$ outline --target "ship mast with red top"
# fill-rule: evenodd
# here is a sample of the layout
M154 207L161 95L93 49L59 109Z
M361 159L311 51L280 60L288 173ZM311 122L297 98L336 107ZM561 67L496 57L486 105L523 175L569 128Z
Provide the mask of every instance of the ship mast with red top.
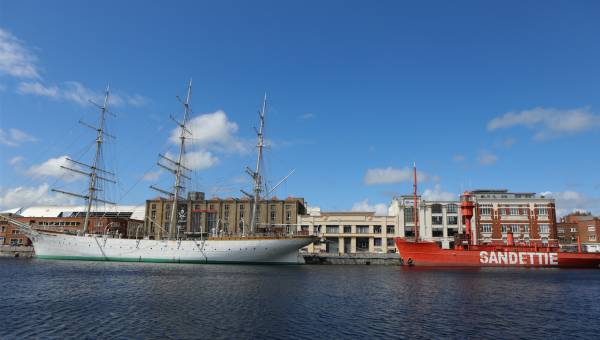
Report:
M416 162L414 162L413 165L413 214L413 218L415 229L415 242L419 242L419 230L417 200L417 177L416 166Z
M476 245L475 237L471 232L471 219L473 216L474 208L474 204L472 200L472 193L465 191L461 196L461 213L465 227L465 234L469 245Z

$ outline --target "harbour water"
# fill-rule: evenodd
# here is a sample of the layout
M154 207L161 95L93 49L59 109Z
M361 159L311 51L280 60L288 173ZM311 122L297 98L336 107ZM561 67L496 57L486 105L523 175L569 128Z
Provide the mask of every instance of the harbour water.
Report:
M254 266L87 262L0 258L1 315L3 320L0 335L1 339L44 338L93 338L210 338L300 338L304 339L399 338L596 338L600 335L600 270L533 269L517 268L435 269L386 266Z

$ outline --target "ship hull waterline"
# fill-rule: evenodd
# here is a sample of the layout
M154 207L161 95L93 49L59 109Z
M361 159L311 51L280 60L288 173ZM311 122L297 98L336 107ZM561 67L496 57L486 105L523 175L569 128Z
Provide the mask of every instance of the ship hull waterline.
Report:
M304 264L303 258L299 254L299 249L315 241L314 237L266 238L251 238L195 240L158 240L136 239L122 239L91 235L83 236L44 233L40 233L32 238L36 258L44 259L92 261L137 262L213 264Z
M481 247L476 250L459 250L441 249L436 243L424 241L414 242L397 238L396 243L399 253L404 263L415 266L446 267L518 267L589 268L600 268L600 253L572 253L548 250L541 248L536 250L525 247Z

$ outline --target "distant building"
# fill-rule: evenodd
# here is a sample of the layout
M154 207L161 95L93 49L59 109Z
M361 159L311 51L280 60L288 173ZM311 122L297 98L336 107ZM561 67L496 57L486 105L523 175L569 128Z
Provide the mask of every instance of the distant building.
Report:
M372 253L388 253L397 251L394 242L395 237L415 238L414 205L414 195L402 195L392 199L387 216L377 216L371 212L322 212L318 209L308 209L307 215L299 216L298 229L320 236L324 242L308 246L305 250L311 253L325 252L342 254L367 252ZM515 241L544 244L557 241L556 218L554 200L530 193L512 193L505 190L473 190L471 195L475 205L475 212L472 222L472 232L475 232L479 243L507 243L507 231L512 231ZM442 248L450 249L454 246L456 234L464 233L465 224L461 214L460 201L428 201L417 195L418 222L420 239L437 242Z
M322 237L323 242L307 246L304 250L310 253L319 253L324 252L333 254L360 253L381 253L396 252L394 238L398 236L397 218L393 216L377 216L372 212L322 212L318 209L309 209L308 214L299 216L298 225L298 230Z
M249 231L252 208L251 201L246 198L215 198L206 199L204 192L189 192L186 199L179 200L177 207L177 222L180 227L179 232L188 237L199 237L203 234L207 235L222 234L220 235L237 234ZM304 199L289 197L283 200L275 197L267 200L262 200L258 206L256 219L258 232L265 232L277 230L293 230L298 220L298 215L306 213ZM172 201L164 198L157 198L146 201L146 207L145 230L146 234L158 239L169 233Z
M461 225L460 205L458 201L431 201L423 200L421 196L417 196L419 233L420 239L438 242L444 249L452 248L454 244L454 236L459 233ZM388 214L397 217L397 224L399 228L399 235L402 237L415 237L414 204L414 199L413 195L403 195L392 199Z
M83 230L83 226L86 207L82 206L35 206L31 207L11 209L3 212L20 221L29 224L33 229L61 233L76 233ZM124 237L134 237L137 231L141 236L144 216L143 206L108 206L102 210L96 208L92 211L89 221L88 232L97 234L110 233ZM13 225L0 219L0 245L20 245L27 246L31 244L30 240Z
M556 215L554 199L536 195L535 193L513 193L506 190L471 190L475 204L474 217L473 216L475 230L479 243L505 243L507 239L507 231L511 231L516 242L548 244L550 242L557 242Z
M318 209L308 209L308 214L299 216L298 229L321 237L324 242L307 246L305 251L312 253L348 254L367 253L394 253L398 251L393 240L397 237L414 237L413 195L405 195L393 198L388 211L388 216L378 216L371 212L323 212ZM419 227L421 239L438 242L444 248L452 247L454 243L454 237L459 231L461 218L458 202L452 201L423 201L418 195L417 202L419 209Z
M561 220L557 227L558 231L558 236L561 246L569 248L576 249L577 245L577 238L579 237L584 251L600 251L600 217L593 216L591 213L583 213L579 212L570 214L561 218Z

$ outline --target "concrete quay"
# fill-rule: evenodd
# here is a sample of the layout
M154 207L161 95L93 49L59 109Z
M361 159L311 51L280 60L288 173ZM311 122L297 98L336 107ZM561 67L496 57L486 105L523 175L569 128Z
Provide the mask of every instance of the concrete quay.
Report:
M379 253L349 253L345 254L315 253L309 253L307 254L302 254L305 260L306 264L313 265L311 264L334 265L401 265L399 253L377 254Z

